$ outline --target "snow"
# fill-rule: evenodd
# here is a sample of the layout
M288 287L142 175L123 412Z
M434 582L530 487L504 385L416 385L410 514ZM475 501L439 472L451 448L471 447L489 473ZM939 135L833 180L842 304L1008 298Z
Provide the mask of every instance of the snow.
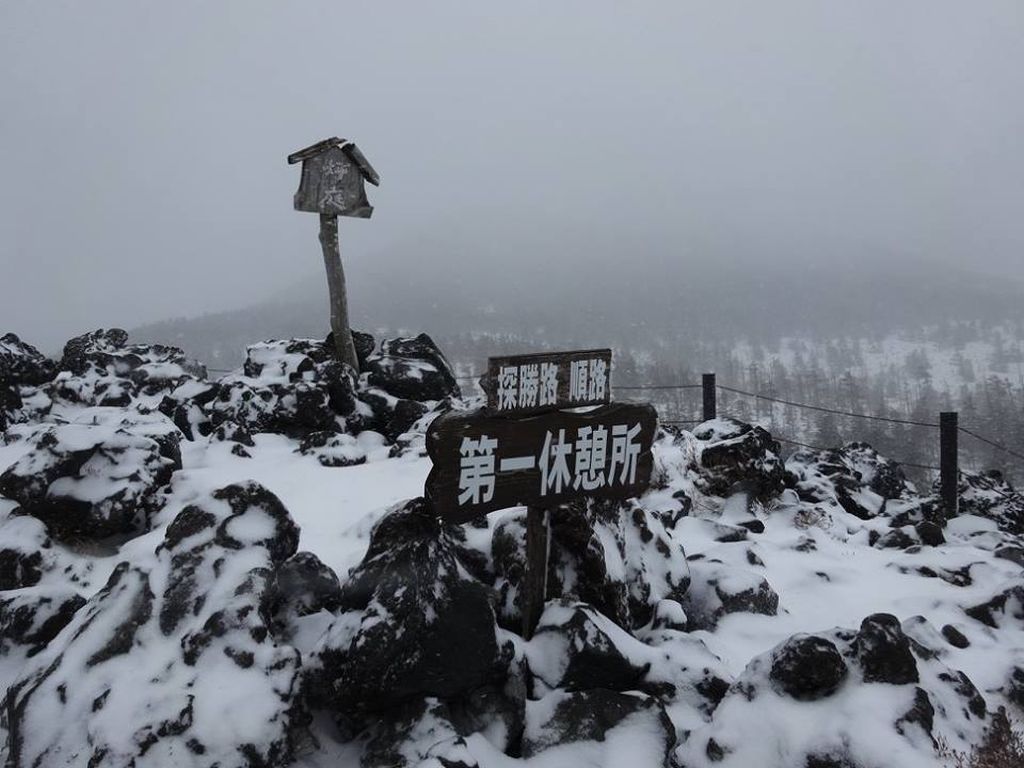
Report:
M700 572L713 567L719 588L731 593L754 589L765 579L780 597L777 616L733 612L720 618L714 629L689 632L639 630L632 635L597 613L593 623L638 665L649 665L657 677L687 685L682 669L717 668L734 680L791 635L857 627L868 614L891 612L903 623L922 616L928 623L915 630L936 645L935 630L950 623L968 637L970 646L960 649L944 644L943 663L968 674L992 708L1002 702L1007 669L1024 661L1024 626L990 628L970 619L963 611L1022 581L1020 565L991 556L1001 533L993 520L967 514L950 521L945 530L947 544L915 550L877 549L868 545L869 533L887 531L887 520L861 520L835 508L813 515L787 490L765 508L741 493L722 500L698 493L686 468L700 459L693 442L661 441L655 452L659 475L669 481L639 501L648 510L672 510L675 493L684 491L694 498L693 510L667 534L685 547L697 592ZM413 452L392 458L380 435L366 431L358 437L340 436L339 448L367 457L365 463L341 467L325 467L315 456L298 453L296 441L282 435L258 434L247 458L234 454L230 442L182 441L182 469L175 473L152 531L109 551L81 552L56 543L48 556L58 558L62 567L45 572L41 589L72 586L86 598L93 597L121 561L150 564L167 526L182 509L228 484L254 480L278 496L301 529L299 549L314 552L342 578L362 560L373 525L396 503L421 495L431 462ZM912 688L877 684L842 687L825 707L765 691L756 706L757 717L728 717L742 702L726 699L712 724L698 706L677 702L668 712L678 732L692 734L678 753L687 766L782 766L789 756L833 749L837 737L851 745L860 759L911 768L935 765L923 733L893 736L892 723L912 705ZM499 725L466 738L466 750L484 768L661 765L664 737L647 716L631 716L607 733L604 741L556 745L528 759L509 758L496 745L505 741ZM268 683L254 671L250 675L226 657L204 667L203 690L220 690L219 696L198 697L195 720L216 729L237 728L238 743L259 739L253 724L274 718L275 705L260 698ZM133 438L118 431L123 408L64 408L50 417L75 423L60 425L62 442L84 450L101 438L131 447ZM121 724L157 720L154 709L173 715L182 701L144 699L148 689L121 684L94 726L107 733L133 733ZM300 618L290 642L303 654L317 647L326 632L355 637L361 622L387 620L383 607L365 617L319 613ZM517 647L537 676L553 684L562 677L566 661L563 638L543 633ZM301 756L300 768L358 764L358 748L332 741L327 723L316 726L321 748ZM228 534L241 542L257 542L274 532L272 516L252 511L227 523ZM38 521L10 515L14 504L0 498L0 536L5 541L31 541L41 533ZM142 666L135 655L110 665L110 682L173 675L157 657ZM620 551L608 528L599 528L610 577L624 579L637 564L639 549ZM0 443L0 471L21 460L30 468L37 457L25 456L32 428L19 426L9 430L10 444ZM210 605L230 603L230 588L261 561L243 551L230 561L222 592L210 592ZM104 498L111 490L87 470L80 480L63 479L78 499ZM527 705L527 723L543 724L563 692L552 690ZM753 516L765 524L764 533L724 544L722 535ZM491 514L488 528L466 528L468 545L485 551L496 522L512 511ZM707 734L744 747L713 763L704 750ZM656 571L651 583L685 572L686 562L642 563ZM666 600L657 612L679 625L686 621L680 604ZM542 622L558 624L570 614L568 607L549 603ZM0 660L0 689L19 671L13 658ZM178 757L156 747L149 765L175 765ZM295 369L286 365L261 374L285 384ZM973 583L960 586L942 575L966 571ZM254 713L237 724L223 713L244 708ZM713 434L728 432L730 423L722 421L703 426ZM156 416L142 427L158 431L166 427ZM863 506L878 507L881 500L864 492ZM154 590L163 589L160 572L153 572Z

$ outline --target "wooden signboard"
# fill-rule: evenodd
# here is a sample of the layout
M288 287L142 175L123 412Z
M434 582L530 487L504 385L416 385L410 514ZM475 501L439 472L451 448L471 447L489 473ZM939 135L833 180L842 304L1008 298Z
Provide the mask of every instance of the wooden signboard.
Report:
M558 412L514 419L498 416L483 409L465 412L450 412L437 418L427 431L426 446L433 465L426 484L426 494L437 514L452 523L463 523L488 512L519 505L544 509L583 496L624 500L640 495L649 485L653 462L651 450L658 420L651 405L611 404L584 413Z
M575 407L609 404L610 397L611 349L596 349L488 358L488 372L481 383L487 397L487 407L494 412L507 415L522 415Z

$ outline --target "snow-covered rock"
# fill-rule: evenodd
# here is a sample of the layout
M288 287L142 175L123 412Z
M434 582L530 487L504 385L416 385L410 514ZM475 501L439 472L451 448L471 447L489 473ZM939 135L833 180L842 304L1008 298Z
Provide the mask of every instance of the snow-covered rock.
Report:
M697 482L707 493L723 496L739 489L747 490L760 499L771 497L782 489L785 479L785 468L780 457L781 447L765 429L728 418L721 418L701 424L693 430L693 435L699 442L696 459L700 471Z
M952 748L962 750L965 744L977 743L989 719L985 700L965 675L942 662L943 648L931 647L908 635L894 616L881 614L865 618L858 632L844 629L795 636L751 661L715 711L709 724L696 731L676 753L682 763L694 766L808 765L853 766L897 765L912 768L937 765L939 737ZM911 620L917 638L939 635L923 621Z
M880 455L865 443L854 442L834 450L822 451L800 449L786 460L786 469L796 477L795 489L803 502L823 507L828 511L842 510L862 519L870 519L884 513L891 501L907 502L916 499L916 492L912 484L908 482L897 464Z
M57 536L68 537L97 538L145 529L156 502L155 494L181 466L180 456L173 451L174 440L161 443L154 438L109 425L66 424L42 429L31 441L30 450L0 475L0 493L18 502L26 512L44 521Z
M778 612L779 597L764 577L753 570L727 565L718 560L701 558L690 562L691 582L682 604L689 620L688 627L692 629L713 629L724 616L735 613L752 613L772 616Z
M27 409L28 413L22 412L26 405L26 399L31 401L39 397L36 389L52 379L55 373L55 364L43 355L33 346L23 341L14 333L8 333L0 337L0 430L5 429L8 424L24 420L30 416L33 410L45 410L49 404L49 399L42 395L43 402Z
M578 692L554 691L543 698L527 703L522 755L527 758L542 755L544 764L586 765L610 768L623 765L669 766L675 741L675 730L663 707L656 699L639 693L626 693L598 689Z
M256 483L229 485L183 508L168 528L153 558L144 565L118 564L106 585L72 616L70 623L24 666L7 695L7 750L12 766L90 766L94 768L165 768L170 765L280 767L292 763L295 734L306 723L299 688L300 654L293 648L275 641L263 609L274 569L296 551L299 531L279 499Z
M1024 536L1024 497L1005 480L1000 472L994 470L983 473L960 471L958 487L959 501L959 513L975 515L993 520L1002 532L1018 536Z
M75 614L86 602L77 592L60 587L48 588L39 587L0 593L0 655L9 656L15 653L14 646L22 646L27 656L32 656L44 649L71 620Z
M670 536L661 517L638 505L589 500L552 510L550 518L551 535L548 574L548 596L577 600L592 605L622 626L631 628L649 624L656 605L663 600L680 600L689 585L689 573L683 547ZM525 566L525 511L504 516L496 526L491 543L491 553L499 597L499 615L504 626L517 630L521 621L521 587Z
M441 351L427 334L421 334L417 337L392 339L382 342L380 354L368 358L365 368L369 374L369 383L397 398L416 401L436 401L450 397L459 398L460 391L451 367Z
M54 400L77 404L103 406L126 406L141 396L159 396L173 390L188 380L205 379L206 371L202 365L187 358L182 350L175 347L153 344L129 344L126 331L114 329L94 331L67 341L59 366L60 372L45 389Z
M456 698L504 677L507 651L501 645L487 588L470 575L462 558L465 537L460 527L439 522L424 499L415 499L391 510L373 529L366 557L342 584L341 611L328 630L317 652L321 668L313 672L332 709L356 715L380 710L423 697Z

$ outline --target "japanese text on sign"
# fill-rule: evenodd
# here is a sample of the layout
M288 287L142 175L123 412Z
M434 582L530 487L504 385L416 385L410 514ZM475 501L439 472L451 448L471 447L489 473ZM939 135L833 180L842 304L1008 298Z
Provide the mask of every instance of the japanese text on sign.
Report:
M490 359L485 388L488 394L488 405L501 412L526 412L609 403L611 350L591 350L562 353L551 353Z
M498 441L486 435L476 438L464 437L460 446L459 505L486 503L493 498L497 473L540 469L539 497L560 494L569 489L591 491L606 485L632 485L636 483L637 463L642 448L638 440L641 424L614 424L610 429L603 425L577 427L573 440L568 438L566 429L550 430L545 433L544 442L539 455L509 456L496 461ZM609 431L611 435L611 447L609 452Z
M431 425L426 444L434 465L426 487L440 515L460 522L490 510L523 504L548 506L584 496L625 499L642 492L649 481L653 460L650 452L657 418L650 406L615 404L582 413L564 411L513 420L481 411L445 414Z

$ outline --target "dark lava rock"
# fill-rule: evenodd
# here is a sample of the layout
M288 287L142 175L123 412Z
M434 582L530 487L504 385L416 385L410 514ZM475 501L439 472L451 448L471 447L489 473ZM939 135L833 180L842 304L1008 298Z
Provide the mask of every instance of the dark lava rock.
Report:
M941 632L943 636L949 644L957 648L962 649L969 647L970 644L966 636L952 625L948 624L942 627Z
M914 702L910 709L895 721L895 728L900 734L905 734L907 726L918 725L935 744L932 734L934 726L935 709L926 691L920 687L915 687Z
M427 407L421 403L411 400L399 399L395 405L383 429L383 433L390 441L394 442L403 434L409 431L428 411Z
M0 492L21 504L24 511L44 521L58 537L102 538L110 535L145 530L150 515L156 504L155 492L168 483L173 472L181 468L180 455L167 458L168 447L148 437L107 426L63 425L46 428L33 437L31 450L0 476Z
M998 548L994 553L996 558L1007 560L1024 568L1024 548L1012 545L1007 545Z
M753 613L767 615L777 615L779 598L768 582L757 573L725 565L717 561L708 560L691 563L691 581L689 589L681 601L689 620L688 628L692 631L698 629L713 629L722 617L734 613Z
M364 370L368 359L373 353L376 347L376 341L372 334L352 329L351 334L360 370ZM324 348L333 354L334 348L334 336L333 332L329 332L324 342Z
M643 626L650 622L655 608L661 600L680 600L687 590L690 577L683 549L668 533L660 517L639 506L591 500L561 506L551 517L551 535L546 596L587 603L620 626L629 628ZM525 566L525 512L505 516L495 527L490 547L498 594L498 614L502 625L517 633L521 627L521 587Z
M86 603L79 594L60 588L34 588L4 595L0 593L0 653L7 655L13 646L25 646L29 656L39 652L70 622L74 614Z
M470 576L461 549L466 536L460 527L442 523L422 497L394 508L374 526L367 554L342 586L341 615L328 632L318 653L320 669L312 673L320 680L324 695L338 712L358 712L384 709L426 696L454 698L503 678L506 661L497 640L495 619L487 588Z
M231 442L250 447L254 447L255 443L251 434L244 426L230 421L224 421L210 434L210 440L214 442Z
M365 370L369 372L369 383L398 398L419 401L431 401L442 400L448 397L459 397L461 393L449 363L431 338L424 333L414 338L400 338L383 341L381 355L370 357L366 362Z
M13 513L4 518L0 517L0 591L20 589L38 584L44 571L50 567L49 556L52 551L52 546L44 524L40 521L28 515Z
M872 545L874 547L878 549L907 549L918 544L918 540L907 532L912 529L908 526L905 528L895 528L888 531L877 538Z
M610 621L585 604L574 604L568 601L549 602L535 631L535 644L542 646L550 657L565 659L567 663L558 669L562 675L557 679L543 679L548 687L574 691L598 688L621 691L638 690L651 665L638 666L629 659L627 653L618 647L616 639L626 635Z
M890 614L880 614L870 615L864 619L854 642L855 649L865 682L877 682L895 684L917 683L919 679L916 661L910 647L910 640L904 633L898 619Z
M960 514L973 514L993 520L1002 532L1017 536L1024 535L1024 497L1007 482L999 471L993 470L983 473L960 471L958 484L959 502L958 509ZM934 491L938 492L937 480Z
M523 738L522 755L527 758L535 756L552 747L569 743L589 741L604 742L610 732L628 718L633 725L641 718L646 723L638 728L640 733L664 743L664 765L670 765L669 757L675 744L675 730L664 709L656 699L637 694L627 694L597 689L570 693L557 691L536 702L529 702L527 706L526 727Z
M826 697L835 692L848 673L848 668L834 643L826 639L809 635L792 637L773 653L770 678L783 691L795 699L809 701Z
M359 761L360 768L417 768L431 766L442 768L475 768L479 763L471 756L464 739L452 721L453 716L447 704L433 699L420 699L396 707L385 717L373 718L364 736L366 743Z
M296 649L275 642L263 612L273 568L293 554L299 531L280 502L265 489L252 482L228 486L187 506L170 524L149 570L121 562L104 587L73 614L70 624L22 667L8 694L6 710L10 763L18 766L85 765L124 768L147 765L259 766L263 768L283 768L294 761L296 736L307 721L299 688L300 656Z
M18 336L12 333L8 333L0 337L0 389L27 386L39 386L51 380L55 374L55 364L41 353L32 345L22 341Z
M74 402L95 405L126 405L136 393L152 394L171 392L187 380L206 379L205 366L187 358L181 349L157 344L128 344L128 334L120 329L101 330L74 338L66 343L59 367L62 372L54 381L52 391L54 396Z
M930 520L923 520L913 527L921 541L922 544L926 544L930 547L937 547L946 543L946 538L942 532L942 527L937 523L935 523Z
M862 519L870 519L884 513L890 500L909 500L917 498L898 464L880 455L865 442L852 442L841 448L826 450L802 449L793 454L786 462L786 468L796 479L795 488L801 500L807 503L839 506L846 512Z
M739 526L753 533L758 534L764 533L765 527L764 523L762 521L755 519L751 519L738 523Z
M1024 669L1015 666L1011 672L1007 685L1005 687L1007 698L1019 707L1024 708Z
M699 453L701 473L699 481L710 494L726 495L739 485L746 488L759 498L769 498L778 494L784 488L785 468L780 458L781 446L769 433L761 427L723 418L697 426L693 433L696 438L704 443Z
M321 611L337 611L340 606L341 587L337 575L312 552L299 552L281 564L275 573L271 588L269 603L270 612L279 623Z
M965 609L967 615L993 628L998 628L1002 622L1008 618L1018 622L1024 621L1024 586L1016 585L996 595L987 602Z

